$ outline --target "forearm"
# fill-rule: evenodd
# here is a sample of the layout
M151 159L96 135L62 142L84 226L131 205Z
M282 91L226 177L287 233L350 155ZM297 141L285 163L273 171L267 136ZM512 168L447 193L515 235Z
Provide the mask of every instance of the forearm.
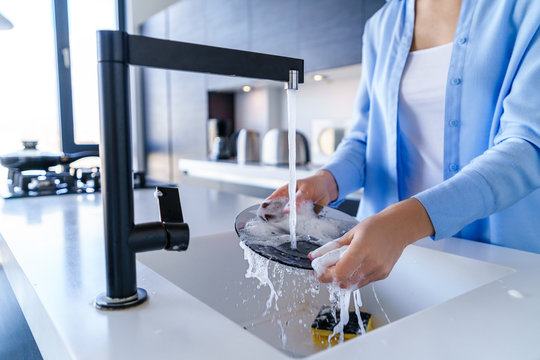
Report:
M380 226L389 236L392 240L400 243L403 248L408 245L422 238L433 235L435 231L432 224L429 216L421 202L414 198L411 198L392 205L386 208L377 214L367 220L374 222L374 226Z
M435 239L452 236L468 224L478 219L486 217L511 205L536 189L540 187L540 149L525 140L511 139L497 145L478 157L452 178L415 196L421 202L428 213L435 230Z
M365 178L365 154L366 150L365 135L361 132L356 132L352 131L348 136L339 146L328 164L321 169L330 172L335 180L337 187L337 194L333 201L344 199L346 195L363 187Z

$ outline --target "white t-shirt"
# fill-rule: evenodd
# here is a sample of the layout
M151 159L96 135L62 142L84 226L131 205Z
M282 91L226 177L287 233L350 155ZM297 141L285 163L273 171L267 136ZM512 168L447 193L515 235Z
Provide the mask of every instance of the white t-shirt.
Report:
M443 181L444 131L446 83L453 43L449 43L441 46L410 52L402 77L400 87L398 111L398 159L399 173L403 178L403 187L400 191L400 198L404 199L412 196Z

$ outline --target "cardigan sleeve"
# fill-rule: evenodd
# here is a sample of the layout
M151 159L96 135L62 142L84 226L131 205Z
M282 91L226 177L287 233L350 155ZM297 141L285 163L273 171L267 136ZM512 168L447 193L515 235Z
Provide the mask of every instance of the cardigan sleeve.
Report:
M537 29L524 51L513 80L511 88L503 101L503 111L500 118L499 127L493 142L493 146L464 167L454 176L438 185L424 191L415 196L423 205L430 217L435 229L435 239L451 236L458 232L466 225L478 219L484 218L513 204L540 187L540 100L540 30Z

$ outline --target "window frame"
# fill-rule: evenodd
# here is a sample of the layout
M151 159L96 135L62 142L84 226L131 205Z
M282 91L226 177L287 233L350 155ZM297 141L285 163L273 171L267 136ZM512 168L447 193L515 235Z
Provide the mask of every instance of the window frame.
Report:
M66 153L71 153L83 151L99 151L99 144L77 144L75 141L73 107L71 73L70 44L68 10L68 0L52 0L53 4L53 19L54 17L56 55L58 90L60 142L62 151ZM126 27L126 7L125 0L116 0L116 23L118 30L125 31Z

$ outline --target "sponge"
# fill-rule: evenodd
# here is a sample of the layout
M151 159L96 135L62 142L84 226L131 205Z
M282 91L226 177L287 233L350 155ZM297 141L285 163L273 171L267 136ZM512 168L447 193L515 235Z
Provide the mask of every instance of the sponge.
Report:
M329 343L329 337L333 332L334 327L336 326L340 319L340 310L336 308L336 317L335 319L332 313L332 309L330 306L324 305L320 310L317 316L311 326L312 337L315 344L322 347L328 347ZM361 329L358 322L358 318L355 312L349 312L349 321L344 327L344 340L347 341L361 334ZM364 312L360 312L361 318L366 331L370 331L373 329L372 324L372 318L371 314ZM330 343L332 346L338 344L340 336L341 335L337 334L330 338Z

